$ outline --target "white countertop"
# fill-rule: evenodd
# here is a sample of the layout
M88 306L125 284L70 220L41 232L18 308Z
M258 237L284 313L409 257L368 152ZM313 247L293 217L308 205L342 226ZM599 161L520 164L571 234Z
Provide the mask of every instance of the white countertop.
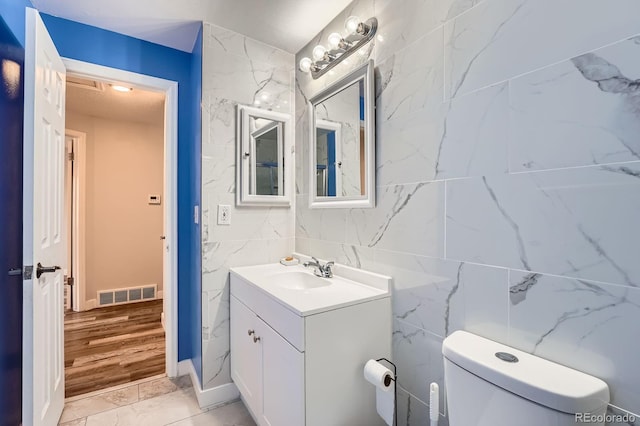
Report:
M382 298L390 297L391 278L361 270L340 265L334 266L334 276L330 278L321 278L313 276L313 268L306 268L300 264L295 266L285 266L278 263L262 265L230 268L230 272L250 283L282 305L299 316L306 316ZM283 285L283 281L292 281L284 278L282 274L292 273L291 277L301 274L307 274L314 279L323 280L321 284L328 283L330 284L308 289L298 289L288 285Z

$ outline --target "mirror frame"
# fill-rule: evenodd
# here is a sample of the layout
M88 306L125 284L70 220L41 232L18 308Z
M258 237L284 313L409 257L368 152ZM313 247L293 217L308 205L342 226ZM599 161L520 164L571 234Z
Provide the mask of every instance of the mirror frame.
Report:
M237 127L236 136L236 145L237 149L236 160L236 206L262 206L289 207L291 203L291 194L293 187L293 172L294 165L292 153L291 118L289 114L281 113L238 104L236 122ZM278 136L278 141L282 140L278 147L278 151L284 159L284 165L279 162L278 169L283 180L283 195L256 195L249 193L252 186L250 178L250 169L255 167L255 139L249 129L250 117L260 118L277 122L267 130L277 127L283 130Z
M309 208L375 208L375 102L374 79L374 67L373 60L369 60L366 64L356 69L308 100L309 128ZM345 89L362 80L364 84L365 158L364 164L365 168L364 174L365 178L365 195L356 197L333 197L317 195L317 179L314 171L316 167L316 154L317 138L315 106L330 98Z

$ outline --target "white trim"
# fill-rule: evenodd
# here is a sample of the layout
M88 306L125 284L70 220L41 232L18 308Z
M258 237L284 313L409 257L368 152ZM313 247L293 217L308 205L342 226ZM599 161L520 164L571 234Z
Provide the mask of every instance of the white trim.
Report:
M181 361L179 366L183 372L186 367L189 373L199 406L203 409L224 405L239 399L240 393L235 383L231 382L214 388L203 390L193 365L192 359L187 359L189 360Z
M178 83L173 81L89 63L71 59L62 58L68 72L80 77L93 78L113 83L125 83L130 86L156 92L165 93L165 179L164 186L165 228L164 232L166 248L165 252L163 289L164 301L164 311L166 327L166 360L165 369L168 377L176 377L178 370L177 294L177 187L178 105ZM87 301L87 307L91 301Z
M86 133L66 128L65 131L65 136L72 138L74 157L74 167L72 187L73 210L72 214L73 239L72 246L73 270L70 274L74 277L73 296L74 303L72 307L73 311L77 312L86 310L86 273L85 269L86 261L86 153Z
M191 371L192 365L191 359L187 359L187 360L178 361L177 370L178 377L189 375Z
M237 157L236 178L236 206L259 206L290 207L293 192L295 188L293 182L293 170L295 165L292 160L293 132L290 114L280 113L238 104L236 116L237 138L236 143ZM250 116L274 121L284 125L284 148L279 142L278 153L284 157L284 173L282 173L282 165L279 160L279 174L285 182L278 186L285 192L281 195L252 195L250 189L251 183L249 178L251 169L255 170L255 144L249 124ZM244 156L245 152L251 153L250 157ZM278 142L282 141L279 136Z
M342 141L342 124L328 120L318 119L315 126L317 130L318 128L335 132L335 141ZM342 168L335 167L335 179L336 191L338 188L342 189ZM335 148L334 150L336 163L342 161L342 143L335 143ZM313 169L311 169L310 173L313 173ZM317 181L317 175L316 177L316 183ZM317 131L316 136L317 138ZM316 143L317 146L317 140Z
M85 311L91 310L97 308L97 299L88 299L90 300L86 300L84 307L85 307Z
M309 180L309 208L375 208L375 170L376 166L375 157L375 101L373 65L373 60L369 60L367 63L352 72L311 98L307 103L309 123ZM365 99L364 105L365 127L365 196L337 197L317 197L316 190L315 173L310 172L317 168L315 147L316 133L316 121L314 105L318 104L340 92L360 80L363 80Z

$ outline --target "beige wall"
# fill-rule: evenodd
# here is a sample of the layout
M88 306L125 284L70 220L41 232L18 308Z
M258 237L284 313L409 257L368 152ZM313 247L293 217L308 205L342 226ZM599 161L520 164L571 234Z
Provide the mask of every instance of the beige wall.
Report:
M67 111L66 128L87 133L86 160L87 164L86 211L86 300L95 299L99 290L154 284L158 284L158 291L162 291L163 265L161 236L163 232L163 205L148 205L148 194L160 194L164 204L163 183L163 122L152 125L98 118Z

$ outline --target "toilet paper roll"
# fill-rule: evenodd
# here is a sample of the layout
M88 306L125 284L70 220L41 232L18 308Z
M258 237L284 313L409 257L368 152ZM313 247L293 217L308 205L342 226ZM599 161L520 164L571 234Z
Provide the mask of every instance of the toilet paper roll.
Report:
M371 359L365 364L364 371L364 376L366 380L374 385L381 390L388 391L392 388L393 380L393 373L386 367L382 364L372 359Z
M374 360L370 360L365 364L364 371L364 376L366 380L376 386L376 408L377 412L380 416L389 426L393 425L395 405L395 381L393 381L393 373L383 365Z

